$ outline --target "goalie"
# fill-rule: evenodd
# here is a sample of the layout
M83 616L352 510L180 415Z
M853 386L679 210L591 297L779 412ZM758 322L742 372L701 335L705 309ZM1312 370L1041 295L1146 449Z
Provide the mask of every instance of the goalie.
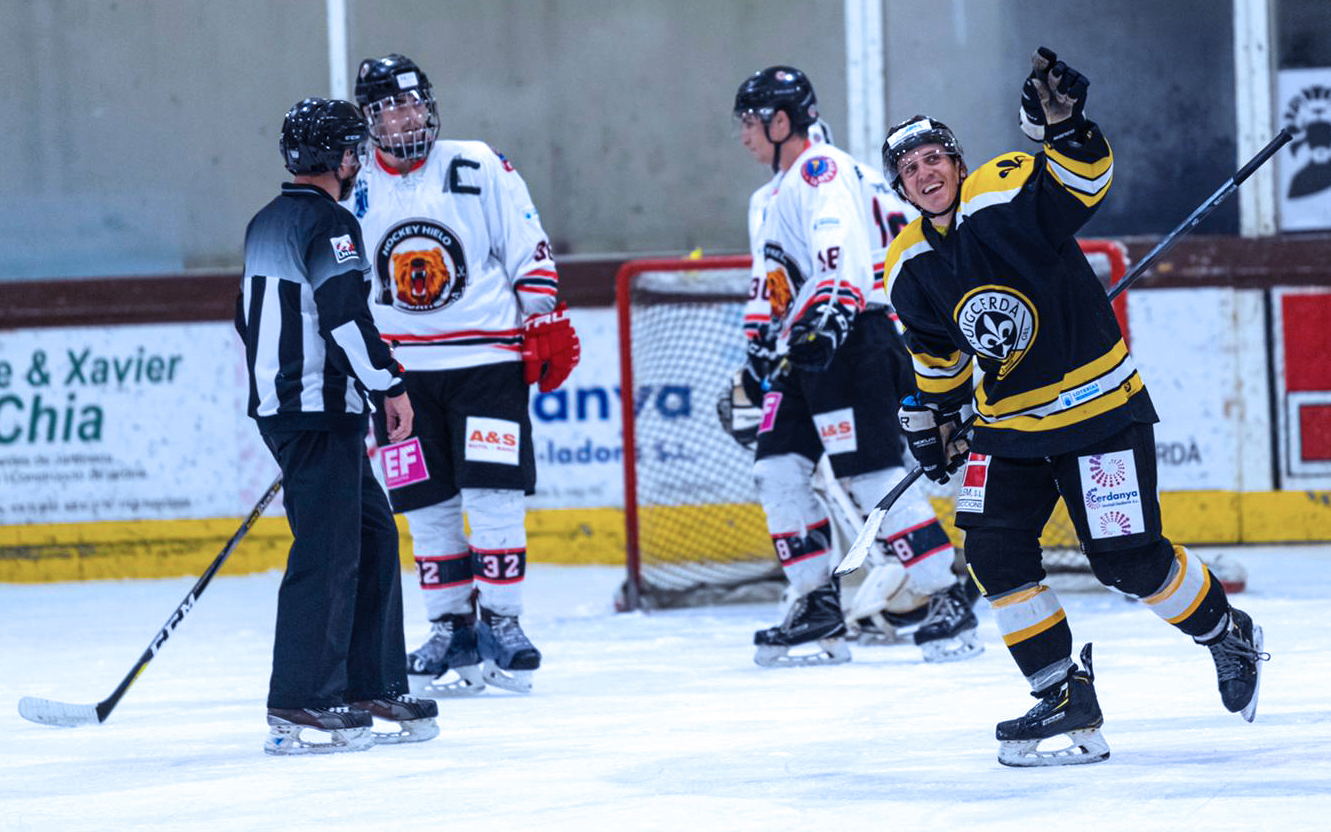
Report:
M815 466L825 454L835 475L862 512L904 475L900 435L889 407L907 374L905 350L881 295L881 253L906 217L882 178L825 140L812 84L799 69L777 65L753 74L740 85L733 107L741 142L757 161L769 166L774 177L751 198L749 220L754 275L744 321L749 357L730 399L732 415L762 411L749 429L755 446L754 476L775 551L794 596L783 623L755 633L755 661L762 666L841 663L850 659L839 587L831 575L837 553L832 550L831 519L816 497L811 480ZM901 612L913 613L914 639L929 662L965 658L981 652L975 637L977 622L964 589L953 574L954 550L921 490L899 503L884 526L883 548L900 563L868 581L897 602L914 594ZM858 617L884 624L888 598L857 599Z

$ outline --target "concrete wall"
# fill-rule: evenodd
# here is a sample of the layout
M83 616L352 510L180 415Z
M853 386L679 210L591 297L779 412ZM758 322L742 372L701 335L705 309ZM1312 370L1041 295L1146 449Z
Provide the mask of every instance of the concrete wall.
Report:
M419 61L434 82L447 135L483 139L505 152L524 175L560 254L676 252L698 246L711 253L744 249L744 200L767 174L737 145L729 114L735 87L748 73L772 63L792 63L810 74L832 126L846 126L842 4L834 0L349 0L349 70L362 58L399 50ZM0 103L11 149L0 171L0 279L236 270L244 225L285 176L275 148L281 115L299 97L329 92L324 5L320 0L41 0L0 0ZM1018 94L1030 51L1041 42L1056 48L1092 79L1090 114L1104 125L1119 154L1115 193L1087 232L1096 236L1166 232L1235 169L1232 33L1227 2L1199 15L1196 2L1129 0L1109 12L1091 0L1053 4L1022 0L943 0L930 4L884 0L888 120L924 111L954 126L974 163L1025 141L1014 126ZM1202 231L1228 233L1237 228L1233 204L1218 210Z

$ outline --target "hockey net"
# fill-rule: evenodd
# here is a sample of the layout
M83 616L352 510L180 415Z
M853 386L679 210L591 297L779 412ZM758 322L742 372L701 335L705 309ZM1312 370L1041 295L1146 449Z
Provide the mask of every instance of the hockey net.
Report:
M731 376L746 360L741 318L749 286L749 256L627 261L618 271L616 290L621 363L627 576L618 606L628 609L694 605L772 597L783 583L752 478L752 451L739 445L722 427L716 413L717 400L730 392ZM1096 586L1061 502L1042 536L1047 572L1064 577L1062 589ZM1123 246L1114 241L1082 241L1082 246L1107 288L1123 278L1127 265ZM955 545L965 542L951 522L957 477L950 484L926 489ZM1116 311L1126 334L1125 295L1116 299Z

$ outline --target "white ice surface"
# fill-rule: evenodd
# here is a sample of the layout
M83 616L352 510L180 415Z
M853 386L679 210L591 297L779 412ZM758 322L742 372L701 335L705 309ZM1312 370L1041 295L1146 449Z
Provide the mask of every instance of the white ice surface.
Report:
M24 694L86 705L108 696L192 584L193 579L0 586L0 829L7 830L544 830L993 830L1331 830L1331 639L1327 625L1331 583L1331 545L1235 550L1249 571L1249 589L1235 600L1264 628L1269 661L1254 725L1221 708L1209 654L1138 605L1107 594L1064 594L1077 645L1093 640L1097 687L1113 757L1098 766L1010 770L995 762L994 723L1024 712L1033 703L985 608L980 612L985 655L970 662L925 666L913 646L854 648L854 662L833 668L761 669L752 663L751 632L775 622L775 609L764 605L616 616L609 605L619 568L532 566L524 626L545 655L533 696L495 692L441 703L442 737L424 744L314 757L269 758L261 750L278 573L218 578L104 724L63 730L20 719L15 704ZM418 593L406 579L408 648L427 634Z

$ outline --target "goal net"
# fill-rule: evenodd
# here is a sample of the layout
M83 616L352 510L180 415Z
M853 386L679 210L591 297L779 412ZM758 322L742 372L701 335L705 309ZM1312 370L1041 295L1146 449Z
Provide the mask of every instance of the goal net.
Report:
M616 290L621 363L627 575L619 605L623 608L682 606L772 597L783 583L752 478L753 452L739 445L721 426L716 407L719 398L730 393L732 373L746 361L741 313L749 290L749 256L690 259L651 259L626 262L618 272ZM1043 535L1047 571L1085 577L1074 581L1096 586L1061 502ZM1125 251L1119 243L1083 240L1082 248L1108 288L1125 274ZM965 542L950 520L958 477L945 486L928 483L926 489L955 545ZM1116 302L1120 323L1125 325L1122 294Z

